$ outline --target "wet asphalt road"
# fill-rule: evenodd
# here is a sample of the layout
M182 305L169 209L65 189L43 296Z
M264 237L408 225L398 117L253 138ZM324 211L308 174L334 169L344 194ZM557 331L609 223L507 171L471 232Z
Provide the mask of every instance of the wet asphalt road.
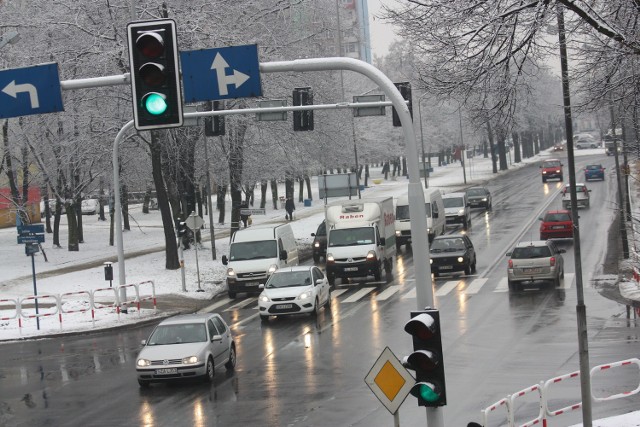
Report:
M213 385L196 382L154 385L147 390L140 390L135 379L134 363L140 340L146 338L152 326L87 335L0 345L0 426L390 426L394 420L364 383L364 378L383 348L388 347L400 358L411 353L411 341L402 328L416 306L412 253L404 248L399 253L393 276L386 283L358 282L335 287L331 309L324 309L316 320L305 315L274 319L261 325L254 301L241 308L233 308L239 300L223 303L218 310L232 327L238 351L238 364L234 373L218 370ZM506 253L517 240L538 239L539 217L546 208L560 208L559 182L541 183L538 166L530 166L493 180L488 186L493 195L493 211L474 210L469 234L479 255L477 275L439 276L433 287L443 326L448 405L443 409L445 426L466 426L467 421L480 420L480 410L507 395L552 377L578 370L575 272L572 243L564 241L566 278L560 290L546 285L530 286L518 293L506 290ZM625 307L601 296L591 280L599 275L605 254L606 237L614 212L616 194L610 159L578 157L576 170L593 159L607 164L607 181L587 183L591 190L591 208L580 211L583 274L591 367L639 355L638 325L625 319ZM594 393L612 394L638 386L637 367L634 371L613 370L593 381ZM594 418L619 414L637 408L638 397L594 405ZM580 400L578 381L566 382L554 389L554 408L564 407ZM400 409L400 425L426 425L425 413L410 396ZM521 423L536 416L539 407L536 399L522 399L515 416ZM580 411L550 422L549 426L569 425L580 421ZM494 426L504 420L504 413L495 412ZM451 226L447 232L460 233Z

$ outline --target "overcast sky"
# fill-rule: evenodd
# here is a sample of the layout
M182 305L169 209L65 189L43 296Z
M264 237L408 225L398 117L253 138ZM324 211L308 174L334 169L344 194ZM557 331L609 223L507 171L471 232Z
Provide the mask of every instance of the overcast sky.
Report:
M392 25L385 23L377 17L380 15L382 4L389 5L393 4L394 2L390 0L368 0L368 6L370 25L370 34L372 49L372 56L382 56L387 54L389 46L396 36L393 31Z

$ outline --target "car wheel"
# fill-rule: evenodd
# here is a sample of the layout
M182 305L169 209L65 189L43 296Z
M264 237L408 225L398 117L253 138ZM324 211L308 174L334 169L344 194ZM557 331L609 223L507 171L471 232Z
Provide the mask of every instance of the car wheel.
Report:
M374 277L375 281L379 281L381 280L382 268L380 263L378 263L374 272Z
M464 272L466 276L467 274L467 276L471 274L472 269L470 264L469 264L464 267Z
M542 180L543 183L547 183L545 182L547 181L545 177L543 177Z
M515 291L516 289L517 291L515 282L508 280L508 289L511 291Z
M313 256L314 263L319 263L320 259L320 256L315 254Z
M211 357L209 357L207 361L206 368L206 372L204 376L204 381L208 383L212 382L215 375L215 371L213 361Z
M436 278L440 276L439 272L435 271L433 273Z
M261 322L265 323L268 322L269 318L269 316L267 315L260 315L260 318Z
M330 285L331 286L333 287L335 284L335 276L333 275L327 275L327 278Z
M396 251L400 251L401 248L401 244L396 243Z
M476 273L477 269L476 268L476 264L477 260L474 260L473 265L472 263L471 269L472 273Z
M563 175L560 175L559 180L562 181L563 181Z
M465 218L463 221L463 229L467 229L469 224L467 219Z
M141 388L148 388L150 384L150 382L146 380L138 379L138 383Z
M236 292L230 291L229 289L228 294L229 298L234 299L236 298Z
M319 303L318 298L316 298L314 304L314 308L312 312L312 316L315 317L317 317L319 313L320 308L320 304Z
M561 286L561 282L560 275L561 274L557 275L553 282L553 284L555 288L559 288Z
M234 370L236 365L237 358L235 344L232 344L230 350L229 355L229 359L225 364L225 368L229 371Z

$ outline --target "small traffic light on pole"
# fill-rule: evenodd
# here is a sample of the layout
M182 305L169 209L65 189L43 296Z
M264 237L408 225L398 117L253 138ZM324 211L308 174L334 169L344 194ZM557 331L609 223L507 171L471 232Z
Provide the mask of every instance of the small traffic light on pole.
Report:
M225 135L225 120L224 116L215 116L211 117L205 117L205 136L220 136ZM210 105L210 109L213 111L224 110L225 106L224 101L213 101Z
M178 52L175 21L167 19L129 23L127 27L134 117L134 123L137 130L147 130L182 126L183 121Z
M314 119L313 110L300 110L293 112L293 127L294 131L310 131L314 130ZM303 87L299 88L294 88L293 93L293 106L302 106L313 105L313 91L311 87Z
M403 359L403 366L416 372L416 383L409 393L418 398L418 406L437 407L446 405L446 395L444 362L442 348L440 318L438 309L428 309L411 313L411 320L406 323L404 328L413 338L413 353Z
M412 103L411 86L410 82L402 82L398 83L393 83L399 91L405 101L409 101L407 105L412 118ZM402 126L398 115L395 107L392 107L392 122L394 127L398 127Z

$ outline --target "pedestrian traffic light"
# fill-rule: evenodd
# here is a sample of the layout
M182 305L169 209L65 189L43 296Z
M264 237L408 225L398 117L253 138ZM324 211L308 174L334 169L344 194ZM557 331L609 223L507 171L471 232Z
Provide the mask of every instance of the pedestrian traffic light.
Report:
M182 126L183 121L178 52L175 21L167 19L131 23L127 26L128 32L128 40L134 119L136 130L147 130Z
M441 337L441 329L439 311L435 309L426 309L425 311L411 312L411 320L406 323L404 328L413 338L413 353L403 359L403 365L407 368L415 371L416 377L416 383L411 390L411 394L418 398L418 406L437 407L446 405L446 397L445 376Z
M412 103L411 86L410 82L402 82L398 83L393 83L399 91L405 101L409 101L407 105L412 118ZM392 107L392 122L394 127L398 127L402 126L398 115L395 107Z
M220 136L225 135L225 121L224 116L214 116L210 117L205 117L205 136ZM210 109L213 111L224 110L225 106L224 101L213 101L210 105Z
M313 110L298 110L293 112L293 127L294 131L309 131L314 130L314 121ZM311 87L303 87L299 88L294 88L293 93L293 106L302 106L313 105L313 91Z

